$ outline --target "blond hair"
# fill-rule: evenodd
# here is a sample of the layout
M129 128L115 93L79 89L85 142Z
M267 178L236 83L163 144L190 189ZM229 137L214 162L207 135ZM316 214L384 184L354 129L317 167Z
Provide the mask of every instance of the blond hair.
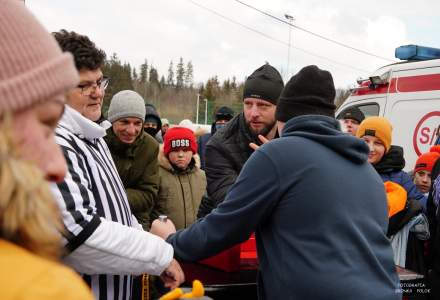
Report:
M44 178L42 172L33 164L20 158L19 150L11 136L10 118L6 118L6 121L0 125L0 238L10 241L41 256L52 259L58 259L60 254L60 234L62 227L58 209L49 188L48 183Z

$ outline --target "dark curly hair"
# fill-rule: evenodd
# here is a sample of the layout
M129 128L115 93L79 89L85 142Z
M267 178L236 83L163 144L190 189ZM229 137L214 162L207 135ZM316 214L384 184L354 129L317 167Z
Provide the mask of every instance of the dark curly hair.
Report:
M87 36L79 34L73 31L69 32L63 29L58 32L54 32L52 33L61 48L65 52L71 52L74 57L75 64L78 71L82 69L96 70L102 66L105 60L106 56L105 52L97 47Z

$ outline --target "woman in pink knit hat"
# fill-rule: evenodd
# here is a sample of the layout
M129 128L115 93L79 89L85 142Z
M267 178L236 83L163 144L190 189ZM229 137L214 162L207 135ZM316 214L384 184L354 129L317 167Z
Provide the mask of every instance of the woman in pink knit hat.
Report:
M66 164L59 147L55 144L54 129L64 110L64 94L78 83L78 75L75 69L71 55L62 53L53 38L26 9L20 0L0 0L0 266L0 299L92 299L91 293L78 275L58 262L60 254L60 236L57 230L62 228L58 211L47 184L46 180L61 181L66 174Z

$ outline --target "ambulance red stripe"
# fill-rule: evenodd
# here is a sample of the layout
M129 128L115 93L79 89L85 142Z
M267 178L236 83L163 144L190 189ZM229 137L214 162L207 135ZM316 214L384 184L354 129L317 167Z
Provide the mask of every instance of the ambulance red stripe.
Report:
M392 79L389 85L384 85L380 86L375 89L369 89L370 82L369 80L362 83L352 94L352 96L356 96L371 95L391 93L404 92L420 92L425 91L440 90L440 74L428 74L430 75L407 76L408 77L392 78Z

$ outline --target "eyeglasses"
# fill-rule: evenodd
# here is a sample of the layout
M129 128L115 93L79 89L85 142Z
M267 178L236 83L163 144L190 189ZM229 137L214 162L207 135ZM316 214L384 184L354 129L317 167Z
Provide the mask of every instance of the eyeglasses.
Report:
M92 83L82 84L78 85L77 88L81 89L81 94L84 96L89 96L96 91L97 87L98 88L103 91L106 89L109 83L109 78L104 76L104 77L96 82Z

